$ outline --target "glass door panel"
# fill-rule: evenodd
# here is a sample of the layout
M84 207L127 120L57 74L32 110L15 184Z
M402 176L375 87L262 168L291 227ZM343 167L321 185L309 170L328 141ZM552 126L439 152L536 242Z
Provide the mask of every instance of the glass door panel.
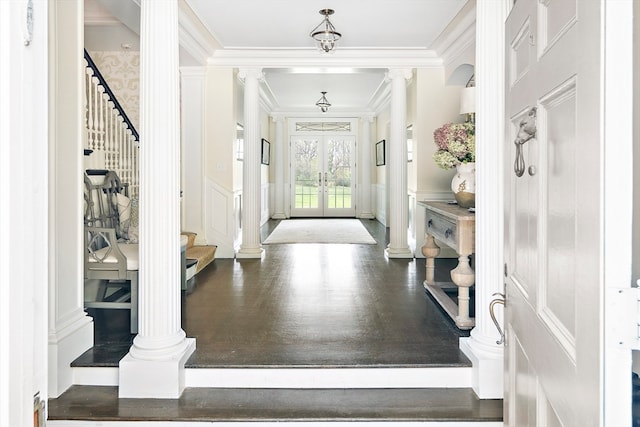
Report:
M355 194L354 189L354 183L352 179L352 172L354 168L354 137L327 137L325 143L326 151L325 160L325 201L324 212L325 216L355 216L355 200L351 198Z
M323 211L322 189L321 148L320 143L321 139L317 137L308 137L302 138L294 137L291 142L292 174L292 216L321 216Z

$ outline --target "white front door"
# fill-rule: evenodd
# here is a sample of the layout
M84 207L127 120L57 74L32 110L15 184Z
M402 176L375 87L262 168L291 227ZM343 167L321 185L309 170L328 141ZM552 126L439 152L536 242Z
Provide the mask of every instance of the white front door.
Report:
M291 172L292 176L291 217L355 217L355 136L312 136L308 136L295 136L291 138Z
M602 76L602 1L516 0L506 24L506 88L505 211L506 337L505 360L505 425L515 427L551 426L578 427L601 425L603 417L604 363L603 324L604 289L603 278L604 241L602 230L604 208L602 191L604 138ZM536 134L530 139L531 127L535 115Z

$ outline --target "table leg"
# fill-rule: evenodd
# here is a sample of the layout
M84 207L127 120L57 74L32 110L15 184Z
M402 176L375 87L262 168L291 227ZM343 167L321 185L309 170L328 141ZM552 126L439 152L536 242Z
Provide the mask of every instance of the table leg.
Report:
M435 262L435 258L440 252L440 247L436 244L433 236L427 234L425 243L421 249L422 253L426 258L426 278L425 282L429 284L434 284Z
M460 328L468 328L474 326L474 320L469 317L469 305L470 300L469 293L469 288L475 283L475 274L469 263L469 255L463 255L458 258L458 264L456 268L451 271L452 282L458 286L458 315L455 320L456 325Z

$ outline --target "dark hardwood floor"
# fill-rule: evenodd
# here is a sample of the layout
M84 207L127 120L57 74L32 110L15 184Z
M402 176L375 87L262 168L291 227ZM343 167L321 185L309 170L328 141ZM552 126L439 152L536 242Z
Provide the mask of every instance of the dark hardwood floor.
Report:
M262 260L217 259L196 276L193 290L183 296L183 327L188 336L197 338L197 350L187 363L187 367L311 366L469 366L469 362L458 348L458 338L469 334L457 329L452 322L426 294L422 284L425 276L423 259L387 259L383 252L388 241L387 230L376 220L361 220L378 243L374 245L322 244L295 244L265 245L265 254ZM131 345L132 337L128 332L128 313L124 310L91 310L95 323L95 346L74 362L74 366L115 366ZM279 222L271 220L262 229L263 241ZM452 260L436 260L449 264L441 273L453 267ZM448 280L445 275L436 280Z
M192 291L183 295L183 327L188 336L197 338L197 349L187 363L188 368L223 367L387 367L471 366L458 347L458 338L469 334L459 330L423 290L425 260L385 259L384 252L388 239L385 228L376 220L361 221L377 241L377 245L291 244L266 246L263 260L217 259L197 275ZM118 399L118 387L73 385L58 398L49 400L49 422L73 420L94 426L110 421L250 422L298 421L303 422L449 422L455 425L465 422L491 422L493 426L502 422L502 399L479 400L470 388L374 389L283 389L187 388L179 399ZM126 310L93 310L95 325L95 346L74 362L74 366L116 366L129 349L133 336L129 334L129 316ZM276 225L277 221L269 221L262 230L263 240ZM455 263L450 260L438 260L447 272ZM445 273L436 280L448 280Z

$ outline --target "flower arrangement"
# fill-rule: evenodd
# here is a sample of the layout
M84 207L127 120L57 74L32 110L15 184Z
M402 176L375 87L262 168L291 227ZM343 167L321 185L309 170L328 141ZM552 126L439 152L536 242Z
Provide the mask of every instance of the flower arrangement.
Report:
M466 163L475 162L475 128L474 123L470 122L464 123L448 123L439 128L434 131L434 141L438 148L433 156L434 160L439 167L443 169L451 169L462 163Z

